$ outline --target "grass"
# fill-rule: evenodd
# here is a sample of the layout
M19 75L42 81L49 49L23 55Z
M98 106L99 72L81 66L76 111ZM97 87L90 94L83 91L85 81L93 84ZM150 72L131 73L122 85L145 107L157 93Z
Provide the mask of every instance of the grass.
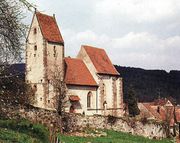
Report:
M35 143L48 143L48 135L49 135L47 130L44 126L37 124L31 124L29 121L25 120L15 121L17 120L0 120L0 143Z
M47 130L44 126L37 124L33 124L26 120L22 120L18 121L14 120L1 120L0 118L0 143L49 143L48 138L49 134ZM82 137L63 135L59 136L61 140L65 143L89 143L87 142L94 143L172 143L172 141L168 139L160 140L151 140L147 138L140 136L134 136L130 134L121 132L117 132L112 130L106 130L101 132L106 132L107 136L101 137ZM91 134L91 133L95 134L94 130L86 130L86 133Z
M90 137L86 138L84 137L80 137L64 135L60 136L61 141L63 141L65 143L89 143L87 142L94 143L172 143L174 142L168 139L158 140L150 139L140 136L134 136L128 133L117 132L115 131L110 130L106 130L107 136L103 137L94 137L96 138Z

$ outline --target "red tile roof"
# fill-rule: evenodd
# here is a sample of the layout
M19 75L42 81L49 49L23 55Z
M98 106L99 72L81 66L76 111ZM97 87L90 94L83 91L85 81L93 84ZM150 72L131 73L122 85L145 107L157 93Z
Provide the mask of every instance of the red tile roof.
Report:
M80 85L93 86L97 86L97 84L92 76L90 72L84 63L81 59L69 58L65 58L66 68L65 80L66 84L75 85Z
M158 106L154 105L153 105L150 103L143 103L143 104L146 108L156 119L157 120L165 121L165 122L169 121L170 126L173 126L174 124L174 108L173 106L169 106L167 107L161 106L159 105L160 110L158 111L160 111L158 114L157 110ZM179 123L180 121L180 108L176 107L175 112L176 119Z
M51 42L60 43L64 43L64 42L59 29L55 19L54 17L43 14L39 12L36 12L36 15L41 29L43 37L48 41Z
M152 104L147 103L143 103L143 104L146 108L155 118L155 119L159 120L163 120L162 119L161 115L157 112L157 108L152 108L154 107L150 105Z
M90 58L96 69L99 74L106 74L115 75L119 75L119 74L111 62L109 58L104 49L102 49L90 46L85 45L81 46L84 48Z
M81 99L76 95L71 95L69 98L69 100L74 101L79 101Z

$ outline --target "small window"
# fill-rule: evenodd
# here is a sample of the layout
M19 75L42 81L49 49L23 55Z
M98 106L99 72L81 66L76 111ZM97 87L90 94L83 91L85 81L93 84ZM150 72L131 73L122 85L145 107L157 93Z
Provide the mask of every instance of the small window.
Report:
M40 101L42 101L42 97L41 96Z
M48 100L48 103L50 103L50 100Z
M34 34L37 34L37 28L34 28Z
M34 84L34 88L37 88L37 86L38 85Z
M56 54L56 46L54 46L54 54L53 54L55 58Z
M34 57L36 57L36 54L34 54Z
M41 78L41 84L43 80Z
M37 49L37 45L34 46L34 51L38 50Z

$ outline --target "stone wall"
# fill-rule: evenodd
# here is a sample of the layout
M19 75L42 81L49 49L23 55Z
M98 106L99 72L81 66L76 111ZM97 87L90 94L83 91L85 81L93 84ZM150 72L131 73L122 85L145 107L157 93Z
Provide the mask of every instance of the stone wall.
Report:
M155 123L151 122L143 122L127 119L120 118L116 118L111 116L107 117L99 116L101 115L88 116L84 116L80 114L70 114L68 113L64 119L64 126L66 129L66 131L72 131L70 132L82 130L85 128L107 129L113 129L111 130L126 132L131 133L135 135L139 135L151 138L155 138L159 139L164 138L166 137L165 130L162 124ZM58 130L60 126L60 122L59 118L55 112L41 109L33 108L31 109L9 108L8 109L4 109L0 110L3 111L4 115L9 118L24 118L29 120L33 122L34 123L40 123L48 127L48 128L52 127L57 130Z

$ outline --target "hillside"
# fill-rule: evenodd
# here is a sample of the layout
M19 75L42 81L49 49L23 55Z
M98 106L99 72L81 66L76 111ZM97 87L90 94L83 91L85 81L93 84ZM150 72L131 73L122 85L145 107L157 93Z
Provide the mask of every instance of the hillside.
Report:
M177 103L180 104L180 71L173 71L167 72L163 70L145 70L140 68L124 67L115 65L116 68L120 73L123 78L124 90L123 88L124 93L124 97L126 100L127 96L127 93L130 87L130 85L132 85L134 89L139 102L147 102L152 101L157 98L160 97L171 97L175 99L176 99Z

